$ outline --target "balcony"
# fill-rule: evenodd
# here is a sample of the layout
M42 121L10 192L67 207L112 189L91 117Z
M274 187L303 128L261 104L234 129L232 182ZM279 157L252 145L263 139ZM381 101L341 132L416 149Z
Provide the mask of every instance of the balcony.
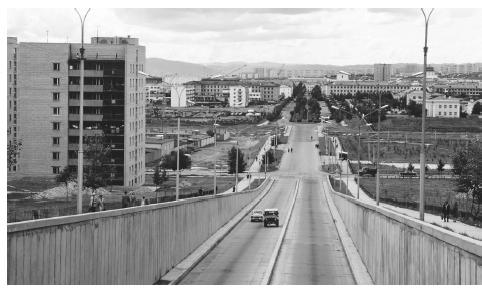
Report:
M93 129L89 130L85 128L83 132L84 136L96 136L103 135L103 131L100 129ZM68 133L69 136L79 136L79 131L80 130L76 129L69 128Z
M91 107L102 107L103 105L103 100L88 100L84 99L84 107L88 106ZM80 100L76 99L69 99L68 105L71 106L80 106Z
M103 70L84 70L84 77L103 77L104 75L104 74ZM69 76L80 77L80 70L69 70Z
M84 113L83 121L102 121L103 119L103 115L101 114L86 114ZM68 121L79 121L80 119L80 115L78 114L73 114L69 113Z
M103 92L103 85L84 85L84 92ZM79 85L71 84L73 85L69 85L69 91L80 91L80 85Z

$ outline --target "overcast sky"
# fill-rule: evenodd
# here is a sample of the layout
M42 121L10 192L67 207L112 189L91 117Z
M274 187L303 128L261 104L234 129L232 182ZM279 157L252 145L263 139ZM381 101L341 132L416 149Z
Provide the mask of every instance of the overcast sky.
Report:
M269 61L283 63L328 64L336 65L410 62L423 63L424 19L419 9L209 9L100 9L92 9L86 20L86 41L95 36L98 30L99 36L130 36L140 38L140 43L146 46L147 56L199 63L240 61L253 62ZM434 10L429 27L429 63L445 63L482 62L482 9L441 9ZM73 9L52 9L7 9L7 36L16 36L20 42L45 42L48 34L49 42L80 42L80 20Z

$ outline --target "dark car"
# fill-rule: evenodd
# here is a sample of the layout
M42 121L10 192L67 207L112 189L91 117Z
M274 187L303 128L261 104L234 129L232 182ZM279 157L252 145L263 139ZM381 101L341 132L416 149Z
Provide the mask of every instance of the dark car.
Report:
M415 177L418 175L415 172L407 171L403 172L401 172L398 174L402 177Z
M370 175L374 177L376 175L377 171L377 169L375 168L364 167L359 171L359 175L362 176L366 175Z
M267 227L272 224L273 226L274 224L277 228L279 225L279 214L278 209L274 208L275 209L265 209L263 215L264 227Z

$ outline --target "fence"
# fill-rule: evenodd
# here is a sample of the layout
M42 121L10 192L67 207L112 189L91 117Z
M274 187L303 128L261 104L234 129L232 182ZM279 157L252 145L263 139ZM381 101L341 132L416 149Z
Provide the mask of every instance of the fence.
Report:
M347 229L369 273L376 284L482 284L482 242L439 228L429 224L394 213L384 209L360 202L353 198L338 193L331 190L331 195Z
M7 229L7 284L154 284L161 277L200 245L264 190L269 188L273 181L268 180L256 189L235 193L212 196L203 196L174 202L62 217L8 224Z

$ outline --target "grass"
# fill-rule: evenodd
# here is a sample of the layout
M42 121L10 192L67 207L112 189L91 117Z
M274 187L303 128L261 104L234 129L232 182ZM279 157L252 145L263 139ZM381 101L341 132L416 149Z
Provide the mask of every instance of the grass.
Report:
M351 196L352 196L351 192L348 190L345 184L346 183L342 181L341 184L341 192L340 189L340 181L335 179L331 176L330 175L329 179L332 187L335 191L343 194L347 194Z
M469 132L482 133L482 119L474 117L468 118L426 118L426 130L431 131L435 130L438 132ZM417 132L421 131L421 118L414 118L409 117L405 118L389 118L381 123L381 130L397 130L402 131Z
M8 186L7 190L22 191L38 192L50 189L55 187L59 185L54 178L50 177L13 177L9 176L7 180L7 184Z
M278 170L282 157L284 153L284 150L280 150L276 149L274 152L275 161L272 163L268 164L267 171L268 172L274 171ZM264 172L265 168L264 162L260 168L260 172Z

